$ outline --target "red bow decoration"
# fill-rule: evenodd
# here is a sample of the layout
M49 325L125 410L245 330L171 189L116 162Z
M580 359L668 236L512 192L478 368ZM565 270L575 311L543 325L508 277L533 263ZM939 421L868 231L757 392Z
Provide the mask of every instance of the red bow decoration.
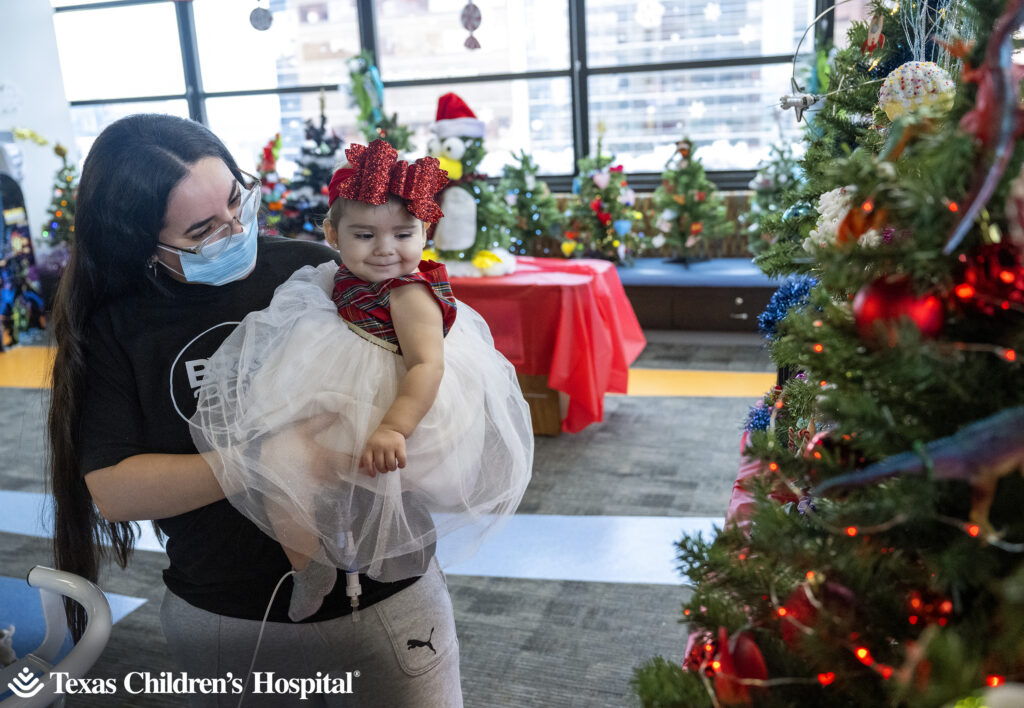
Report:
M333 175L328 188L329 207L338 197L377 206L384 205L392 194L405 201L406 209L420 220L430 223L437 223L444 215L433 197L448 184L447 172L440 169L438 160L433 157L420 158L410 165L405 160L397 160L398 152L384 140L375 140L368 146L355 144L346 149L345 153L351 167L338 169Z

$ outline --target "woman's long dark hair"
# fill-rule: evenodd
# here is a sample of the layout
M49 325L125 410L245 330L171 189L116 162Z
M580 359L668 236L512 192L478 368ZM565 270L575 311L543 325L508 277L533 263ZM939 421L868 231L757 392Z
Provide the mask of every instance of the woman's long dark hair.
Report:
M57 292L52 317L56 347L48 422L50 454L50 485L54 506L54 558L56 567L96 582L101 561L110 546L119 565L124 569L131 554L138 525L109 522L98 514L86 485L80 463L79 429L84 397L88 330L91 317L104 303L143 288L153 273L147 269L164 223L167 202L171 191L188 173L191 165L206 157L220 157L241 182L242 176L223 143L201 124L169 115L143 114L126 117L105 128L93 144L85 161L77 197L71 255ZM65 605L73 637L77 642L85 628L84 610L69 600Z

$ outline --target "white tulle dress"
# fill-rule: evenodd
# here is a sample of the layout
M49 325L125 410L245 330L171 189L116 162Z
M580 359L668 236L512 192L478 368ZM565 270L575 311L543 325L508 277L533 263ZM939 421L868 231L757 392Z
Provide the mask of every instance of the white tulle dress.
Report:
M304 267L278 288L269 307L247 316L209 361L191 427L195 446L210 464L229 501L272 538L321 562L387 582L422 574L434 554L444 566L474 554L483 538L515 512L531 476L533 449L531 419L512 366L494 347L488 326L476 312L451 296L443 266L423 261L434 297L457 314L444 340L445 371L434 403L407 441L407 467L371 478L357 466L366 441L394 400L406 368L401 355L380 338L350 325L332 299L338 267L333 263ZM424 287L416 284L385 281L383 306L390 286Z

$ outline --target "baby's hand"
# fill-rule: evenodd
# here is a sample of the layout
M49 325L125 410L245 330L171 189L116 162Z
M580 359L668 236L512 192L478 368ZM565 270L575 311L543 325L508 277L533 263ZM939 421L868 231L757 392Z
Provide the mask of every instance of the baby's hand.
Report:
M360 468L364 470L373 478L377 472L385 473L405 466L406 462L405 437L397 431L389 428L378 427L368 440L360 461Z

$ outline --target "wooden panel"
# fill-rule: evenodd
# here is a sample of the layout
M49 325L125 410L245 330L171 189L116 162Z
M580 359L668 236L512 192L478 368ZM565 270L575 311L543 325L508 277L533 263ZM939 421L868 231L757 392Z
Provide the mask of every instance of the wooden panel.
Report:
M534 376L517 374L520 386L530 409L533 431L536 435L557 436L561 434L561 422L563 415L561 398L565 395L548 387L546 375Z

